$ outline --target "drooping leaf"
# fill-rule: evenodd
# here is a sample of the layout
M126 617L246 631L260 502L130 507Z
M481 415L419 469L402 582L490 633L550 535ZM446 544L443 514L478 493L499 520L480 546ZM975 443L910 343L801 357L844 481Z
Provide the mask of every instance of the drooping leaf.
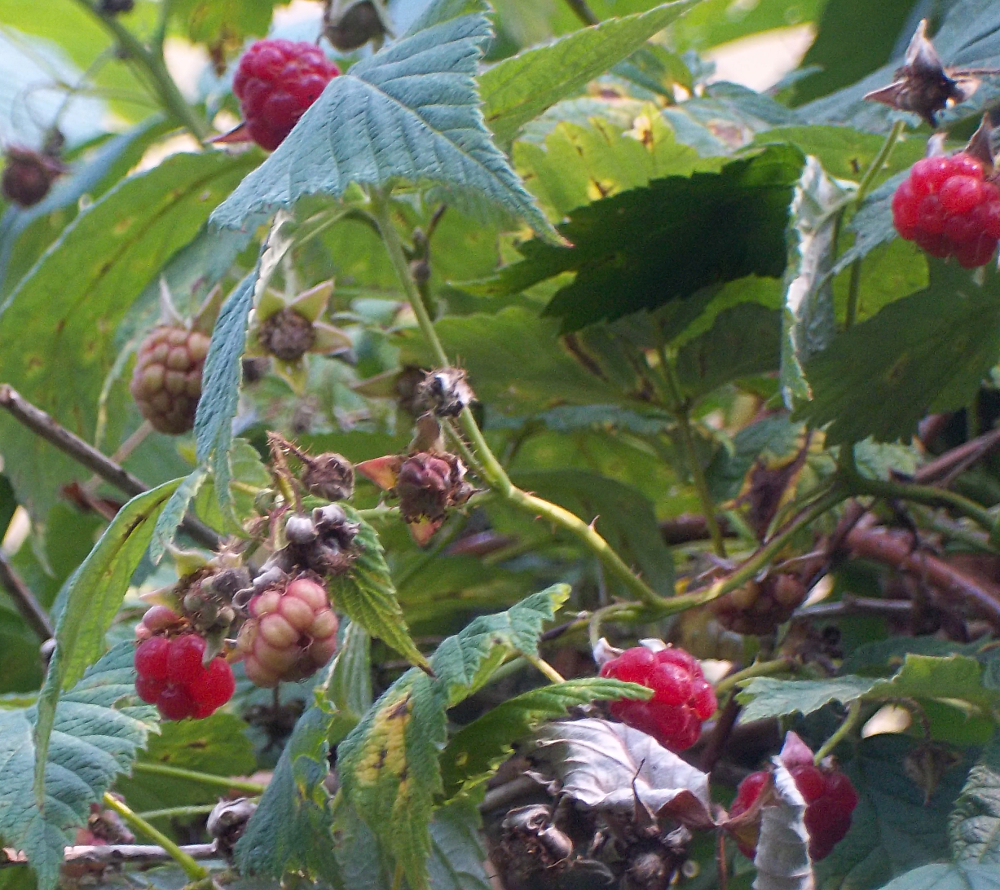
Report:
M231 189L249 167L248 158L232 158L219 154L177 154L147 172L125 179L82 213L58 237L0 307L0 351L4 356L3 377L24 396L88 441L93 439L102 387L120 349L112 335L139 294L159 268L197 233L216 200ZM23 503L37 513L45 513L62 484L80 476L79 465L47 445L39 446L37 437L5 415L0 421L0 432L7 470ZM108 407L107 441L117 443L139 417L124 391Z
M924 414L961 408L972 398L981 380L1000 355L1000 275L989 273L981 287L968 271L936 261L931 263L931 281L928 289L893 302L873 317L838 335L827 349L810 359L804 370L814 398L796 412L816 427L827 426L827 444L846 444L871 436L879 442L911 437Z
M781 380L786 393L786 402L810 396L802 369L803 363L828 346L835 333L835 317L831 269L835 252L840 215L850 194L827 175L814 157L808 157L795 192L789 238L789 265L785 277L786 287L781 358Z
M383 548L375 530L350 507L344 506L348 520L359 524L359 531L353 543L358 550L357 558L347 572L332 579L328 588L338 607L370 634L382 640L414 664L427 667L427 661L417 648L408 631L385 558Z
M324 783L329 771L327 734L332 714L315 704L302 715L284 749L270 781L235 850L235 860L242 873L250 875L258 874L280 877L290 872L304 872L313 878L325 878L337 885L338 866L333 849L330 796Z
M239 389L242 377L241 360L246 344L247 320L252 305L260 267L243 279L226 300L213 330L210 347L203 371L202 394L199 399L195 423L197 458L200 464L211 466L216 497L223 514L232 513L232 497L229 484L231 479L232 421L237 412Z
M77 828L85 824L91 803L98 802L119 772L126 771L156 725L155 708L134 703L133 645L125 642L109 652L86 672L80 682L64 695L57 708L48 749L44 809L38 806L32 787L37 750L32 741L33 729L38 717L36 709L0 711L0 764L4 778L0 791L0 836L5 846L26 852L41 890L52 890L56 884L65 846L72 843Z
M952 850L958 863L1000 869L1000 747L994 741L983 753L970 771L968 777L949 819L949 834Z
M620 698L643 698L650 694L648 688L604 678L581 678L534 689L505 701L456 732L449 741L441 759L445 800L486 780L500 763L509 756L513 744L529 735L536 726L544 721L564 716L569 707L601 700Z
M508 142L516 135L520 127L560 99L570 94L629 55L654 34L696 5L697 0L679 0L658 6L644 13L610 19L600 24L574 32L549 45L528 50L500 62L482 74L479 79L486 122L499 142Z
M566 584L558 584L531 596L502 613L476 618L457 634L444 640L438 648L431 662L431 667L446 696L449 708L476 691L512 652L537 655L537 641L545 622L550 621L558 609L568 598L570 591Z
M329 682L325 684L324 695L337 708L329 735L332 741L339 741L357 724L370 707L373 699L372 690L370 649L371 639L368 633L357 623L350 621L342 632L340 644L331 672Z
M442 792L438 756L446 739L445 695L439 686L423 671L413 667L386 691L338 748L338 768L346 801L353 807L375 835L382 847L402 870L412 890L429 890L427 862L431 847L430 824L434 799Z
M159 735L153 736L145 750L138 756L137 763L170 766L221 777L252 775L256 767L252 744L246 734L247 724L234 715L220 711L205 719L161 722ZM216 802L220 789L195 779L188 779L147 772L135 768L130 778L119 778L115 787L136 811Z
M349 72L333 79L277 150L235 190L211 217L217 226L243 229L279 207L290 208L301 196L320 193L340 197L351 183L381 188L400 181L431 185L460 210L480 217L527 221L540 235L555 239L553 231L502 154L493 144L482 119L474 76L483 46L492 33L488 19L478 14L450 19L409 35L354 65Z
M813 890L815 884L808 852L809 836L804 821L806 804L791 775L777 758L773 775L775 805L765 806L761 812L760 834L754 863L758 872L753 884L754 890Z
M544 727L538 734L536 758L541 759L560 780L563 793L583 806L634 813L637 798L652 814L667 810L677 818L706 827L711 824L707 775L662 746L647 734L622 724L594 718L587 718L576 721L559 721Z
M906 760L919 754L919 742L900 735L881 735L862 740L856 748L854 757L841 766L859 794L859 804L852 813L850 830L829 856L816 865L818 885L873 890L906 871L928 863L950 859L947 830L949 815L969 766L957 765L945 771L930 795L906 774Z
M785 232L794 183L798 179L803 157L789 145L770 146L753 157L728 163L717 173L694 172L690 177L672 176L575 210L559 231L575 246L566 250L534 240L519 246L524 259L507 267L483 290L510 295L564 272L577 272L573 283L560 288L545 312L561 319L563 331L572 331L601 320L613 320L643 309L653 309L673 299L686 297L705 286L751 275L780 277L786 265Z
M173 480L135 497L121 509L68 583L65 603L56 626L56 645L39 701L34 740L39 756L35 763L35 792L37 801L44 800L46 754L61 692L81 678L86 668L97 660L104 650L104 636L120 606L132 576L144 554L152 536L156 518L181 481Z
M462 798L436 810L430 827L431 843L431 853L428 863L430 890L491 890L493 885L484 866L487 860L480 834L481 817L474 801L467 798Z

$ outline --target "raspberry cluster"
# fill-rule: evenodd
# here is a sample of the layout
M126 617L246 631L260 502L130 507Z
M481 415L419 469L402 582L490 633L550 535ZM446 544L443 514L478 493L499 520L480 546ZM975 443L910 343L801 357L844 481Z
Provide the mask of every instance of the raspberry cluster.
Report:
M901 237L915 242L930 255L941 258L955 257L963 267L972 268L984 265L993 257L1000 239L1000 190L995 183L987 180L983 164L973 156L961 152L949 157L931 157L920 160L912 167L909 177L897 188L892 200L893 223Z
M235 691L235 682L232 670L224 658L216 656L205 667L204 660L206 641L195 633L185 633L177 637L152 636L140 643L136 650L134 663L137 672L136 691L143 701L156 705L162 717L168 720L179 720L189 717L200 719L208 716L228 701Z
M248 603L249 618L242 625L237 642L238 651L243 655L246 675L255 685L266 688L276 686L279 682L299 680L311 675L328 662L335 652L338 620L331 608L326 591L322 585L308 577L299 577L282 587L272 588L254 596Z
M140 346L130 386L130 391L141 413L157 431L174 435L183 434L193 427L198 402L201 393L203 365L209 349L210 339L206 334L171 325L160 325L153 329Z
M828 856L833 848L847 833L851 824L851 814L858 802L857 794L847 776L836 770L822 769L812 764L804 763L790 767L789 771L807 806L804 819L809 836L809 857L816 862ZM731 818L749 810L755 803L770 776L768 770L750 773L738 786L736 797L730 810ZM748 858L754 859L757 847L740 842L739 847Z
M739 634L762 635L772 632L780 625L789 620L794 611L805 599L807 591L801 580L789 574L766 575L761 581L753 580L745 585L719 598L711 605L720 624L725 628Z
M691 747L700 736L701 724L716 711L717 701L713 688L705 679L699 662L683 649L669 647L656 652L644 645L626 650L619 656L606 662L600 670L601 676L646 686L654 691L653 697L647 701L619 700L611 703L609 708L611 715L632 727L647 733L669 749L677 752Z
M233 90L240 103L244 119L252 139L265 150L273 151L283 141L305 111L320 95L329 81L341 72L314 44L278 39L255 42L241 58L234 77Z

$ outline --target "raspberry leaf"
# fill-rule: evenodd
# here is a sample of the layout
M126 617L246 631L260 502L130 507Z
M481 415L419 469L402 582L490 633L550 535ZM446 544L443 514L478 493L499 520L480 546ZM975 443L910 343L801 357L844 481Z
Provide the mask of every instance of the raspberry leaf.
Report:
M600 321L613 320L641 310L654 310L673 300L684 299L703 287L754 275L779 278L785 271L787 256L785 237L794 185L799 178L804 158L795 147L775 144L748 158L729 162L718 172L695 172L689 176L670 176L576 209L559 229L574 247L555 247L536 238L518 247L523 259L504 268L499 275L479 288L485 294L510 295L566 272L576 272L573 283L560 287L544 311L561 319L563 333Z
M278 877L290 872L304 872L314 878L322 877L336 887L341 886L337 862L333 854L332 821L329 792L324 784L329 769L327 758L329 747L327 735L333 714L326 708L313 705L302 715L284 748L273 775L235 850L235 860L241 872L248 875L260 874Z
M648 698L652 692L646 687L599 677L577 679L538 688L509 699L460 729L450 740L442 756L442 770L445 798L449 799L487 779L501 762L509 756L514 743L528 736L535 727L544 721L565 716L570 707L600 700L623 698Z
M978 284L969 271L932 259L930 284L925 290L893 302L871 318L838 335L829 346L806 363L805 374L814 398L799 408L795 416L806 420L815 428L827 426L826 444L848 444L870 437L885 443L912 436L920 419L930 412L941 412L966 406L1000 353L1000 274L987 271L984 283Z
M545 726L537 735L535 758L543 762L561 783L562 792L584 807L601 809L626 814L634 814L637 802L654 815L666 813L690 826L705 829L714 825L709 810L708 776L662 746L647 734L622 724L594 718L556 722Z
M171 545L190 503L207 477L207 470L199 466L177 486L157 518L149 548L149 558L154 565L159 563L167 549Z
M121 643L85 672L81 680L61 698L55 710L51 740L44 754L33 743L32 736L40 719L39 708L0 710L0 761L3 765L4 780L0 792L0 836L5 846L26 852L40 890L51 890L56 884L65 846L72 843L77 828L86 822L91 802L98 802L118 773L126 771L156 725L155 708L135 703L132 662L134 650L130 643ZM36 771L36 758L44 756L49 778L44 788L44 807L40 807L32 789L32 777Z
M353 545L358 551L357 557L348 572L331 579L329 589L338 608L373 636L381 639L414 664L426 667L427 661L417 648L408 631L385 558L383 548L374 529L350 507L343 505L349 521L359 523L359 531Z
M568 598L570 591L568 585L556 584L544 591L531 595L505 612L476 618L457 634L444 640L438 648L431 662L432 669L447 696L448 708L453 706L477 690L511 653L537 654L537 642L545 623L553 618L556 611Z
M744 704L744 719L749 720L763 719L797 712L807 715L832 702L848 703L868 693L879 681L875 678L849 676L825 680L788 681L765 677L752 679L737 695L738 700Z
M774 805L764 807L761 811L761 827L754 863L758 870L753 885L754 890L812 890L815 884L808 852L809 836L804 823L806 804L797 788L794 779L778 758L774 759L773 787Z
M957 860L963 864L976 865L997 869L1000 864L1000 746L995 742L986 748L970 772L949 819L949 836L952 850Z
M936 864L923 866L903 874L881 887L881 890L1000 890L1000 877L994 867L962 863L957 865L953 864Z
M442 687L421 670L413 668L396 681L380 698L351 733L338 747L338 765L345 799L362 818L403 872L413 890L428 890L428 856L431 850L430 823L434 800L442 791L438 755L446 740L445 696Z
M574 92L643 45L645 41L696 5L699 0L679 0L658 6L644 13L614 19L575 32L546 46L528 50L497 63L479 77L486 122L499 142L506 143L513 139L523 125L562 98Z
M558 242L558 237L491 138L483 122L475 81L476 65L491 34L490 22L482 15L466 15L437 24L396 41L331 81L275 152L241 184L211 217L216 226L245 229L280 207L290 208L304 195L321 193L340 198L351 183L383 188L399 181L429 184L459 210L481 217L526 221L542 236Z

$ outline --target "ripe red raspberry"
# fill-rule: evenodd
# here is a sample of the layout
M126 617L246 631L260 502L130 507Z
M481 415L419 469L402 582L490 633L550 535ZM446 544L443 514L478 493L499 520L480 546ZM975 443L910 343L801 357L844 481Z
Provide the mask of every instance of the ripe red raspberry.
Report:
M153 329L140 346L130 388L131 393L140 411L156 430L168 434L179 435L192 429L201 388L203 365L209 349L210 339L206 334L170 325L162 325Z
M892 201L893 222L901 237L915 242L930 255L941 258L954 256L963 267L972 268L986 264L994 255L1000 235L1000 189L993 181L987 181L983 165L971 155L961 152L953 156L924 158L914 165L908 178L897 188Z
M312 675L329 661L336 649L336 636L339 623L330 606L326 590L320 584L308 577L299 577L288 584L284 589L276 588L268 590L252 598L248 606L250 616L240 630L237 647L243 656L246 675L257 687L275 687L279 682L299 680Z
M817 767L809 762L789 767L790 774L807 805L804 820L809 836L809 856L814 862L825 858L847 833L851 823L851 814L859 800L849 778L839 771ZM758 798L770 775L767 770L749 774L738 786L736 797L730 809L730 819L750 810ZM756 846L738 840L739 849L752 860L756 852Z
M666 648L658 652L644 646L627 649L619 656L605 663L600 670L601 676L644 685L654 690L654 696L647 701L619 700L609 704L609 712L617 719L652 736L664 746L676 752L690 748L700 736L702 722L708 719L717 709L717 700L711 685L706 681L699 662L683 649Z
M309 43L276 39L256 41L240 59L233 81L233 92L239 100L245 121L253 140L264 149L272 151L282 142L308 107L319 97L328 82L340 73L338 68L328 60L319 48Z
M224 658L216 655L205 668L203 661L206 643L199 635L188 633L173 638L154 636L142 641L136 649L134 663L137 671L136 686L137 693L142 700L157 705L163 719L176 720L192 717L199 719L208 716L231 698L235 690L235 682L231 668Z

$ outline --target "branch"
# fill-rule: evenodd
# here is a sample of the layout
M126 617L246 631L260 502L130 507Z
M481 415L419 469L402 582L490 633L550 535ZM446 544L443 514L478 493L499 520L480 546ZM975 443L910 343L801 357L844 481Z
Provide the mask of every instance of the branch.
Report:
M54 629L47 614L37 601L32 592L20 577L2 552L0 552L0 583L7 591L11 597L18 611L42 642L52 638L54 634Z
M25 426L110 484L131 497L149 490L146 484L78 436L62 426L48 414L26 400L8 384L0 384L0 407L4 408ZM219 535L195 517L189 514L183 519L182 528L191 538L209 549L218 549L222 542Z
M127 845L107 845L76 846L66 848L64 861L100 864L132 863L137 864L171 862L174 858L161 846L133 844ZM195 860L216 858L220 855L215 842L208 844L195 844L179 846L179 849Z
M926 581L949 600L962 603L992 624L995 629L1000 630L1000 586L984 578L971 576L923 550L914 549L913 536L908 532L894 531L879 527L873 528L856 527L846 536L846 544L855 555L881 562Z

